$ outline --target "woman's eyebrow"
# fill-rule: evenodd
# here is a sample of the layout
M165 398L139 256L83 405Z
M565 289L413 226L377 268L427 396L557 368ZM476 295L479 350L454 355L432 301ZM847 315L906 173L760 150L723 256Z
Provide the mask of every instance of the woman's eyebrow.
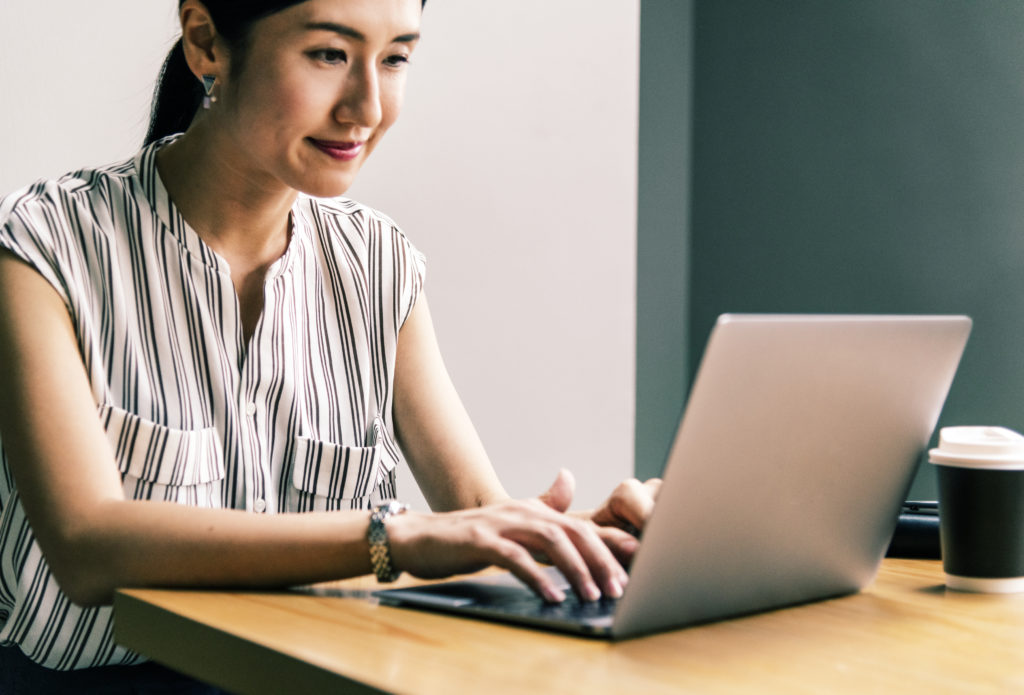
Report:
M311 22L306 24L305 29L313 31L317 30L334 32L338 34L361 42L365 42L366 38L364 34L355 29L339 23L322 21L324 22ZM401 34L393 39L392 42L405 43L411 43L416 41L420 38L420 34L416 33Z

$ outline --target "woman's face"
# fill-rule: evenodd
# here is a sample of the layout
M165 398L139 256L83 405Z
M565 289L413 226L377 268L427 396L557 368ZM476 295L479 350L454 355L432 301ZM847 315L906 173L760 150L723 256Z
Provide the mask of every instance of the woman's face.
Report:
M307 0L257 22L252 28L242 65L221 79L217 102L209 114L224 134L235 142L230 154L253 184L270 187L279 183L317 197L337 196L347 191L363 162L398 116L403 97L408 61L419 35L421 0Z

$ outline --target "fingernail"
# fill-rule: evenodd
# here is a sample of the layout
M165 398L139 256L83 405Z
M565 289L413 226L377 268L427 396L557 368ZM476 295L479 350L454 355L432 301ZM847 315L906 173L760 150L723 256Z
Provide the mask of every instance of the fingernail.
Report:
M597 585L592 582L588 582L585 586L585 594L587 599L591 601L598 601L601 597L601 592L597 586Z
M566 597L563 591L553 586L543 586L543 593L546 601L553 603L560 603L564 601Z
M610 586L609 597L616 599L620 598L623 594L623 589L620 583L617 580L613 579L610 582Z

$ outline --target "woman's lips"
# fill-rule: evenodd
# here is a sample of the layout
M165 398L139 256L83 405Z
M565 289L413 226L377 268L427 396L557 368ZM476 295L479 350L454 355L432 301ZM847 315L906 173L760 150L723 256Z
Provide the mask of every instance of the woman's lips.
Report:
M329 141L309 138L310 142L318 149L334 159L342 161L348 161L354 159L361 153L364 143L357 141L341 142L343 141Z

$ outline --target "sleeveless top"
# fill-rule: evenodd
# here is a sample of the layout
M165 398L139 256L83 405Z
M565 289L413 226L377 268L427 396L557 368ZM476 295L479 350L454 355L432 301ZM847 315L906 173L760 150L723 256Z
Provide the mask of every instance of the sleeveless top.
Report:
M171 137L150 145L129 161L38 183L0 200L0 245L30 265L61 295L70 315L100 421L107 434L126 497L271 513L367 508L379 500L393 497L399 451L392 436L392 390L398 332L422 290L425 260L388 217L348 199L316 199L300 194L291 211L292 235L285 253L265 275L263 313L248 344L244 344L239 306L227 263L207 246L178 213L158 176L154 155ZM0 645L16 645L38 664L61 670L144 661L113 642L110 607L82 608L69 601L53 578L24 512L0 441Z

